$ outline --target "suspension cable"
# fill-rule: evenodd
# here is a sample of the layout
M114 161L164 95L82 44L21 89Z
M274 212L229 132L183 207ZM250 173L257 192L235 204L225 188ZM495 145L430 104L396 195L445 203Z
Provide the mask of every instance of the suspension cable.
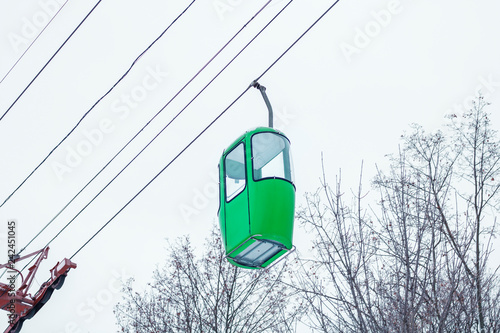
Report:
M26 249L51 223L77 198L113 161L157 116L194 80L234 39L238 36L255 17L261 13L272 0L270 0L237 31L235 35L228 40L223 47L219 49L216 53L169 101L128 141L85 185L36 235L18 252L20 253ZM229 63L225 65L221 71L177 114L172 118L169 122L122 170L79 212L46 246L50 244L64 229L98 197L130 164L165 130L216 78L255 40L259 34L266 29L270 24L293 0L291 0L249 43L235 56L232 59Z
M219 119L225 114L227 110L233 106L252 86L251 83L248 87L215 118L187 145L164 167L143 187L123 206L95 233L69 258L72 259L86 246L117 216L155 180L181 155ZM341 0L336 0L319 18L310 25L308 29L297 38L275 61L254 81L257 81L265 75L278 61L282 59L284 55L290 51L297 43L300 40L337 4Z
M70 261L75 256L98 234L117 216L140 194L155 180L183 153L210 127L233 105L252 87L248 86L225 110L221 113L206 127L186 146L182 150L163 168L143 187L121 208L93 235L70 257Z
M94 6L87 14L84 18L71 33L61 45L35 76L30 82L18 96L10 106L0 118L0 122L24 94L33 83L59 52L65 45L69 40L93 12L101 2L103 0L99 0Z
M70 0L66 0L49 21L43 28L40 32L34 39L27 48L10 68L4 76L0 81L0 85L3 82L14 68L20 61L29 50L32 46L51 23L67 3Z
M84 119L94 108L99 102L103 99L126 77L137 62L170 28L191 6L196 0L193 0L170 24L140 55L135 59L131 65L123 75L113 85L106 93L97 100L89 110L87 110L77 123L65 136L43 159L31 172L17 187L4 201L0 206L0 209L24 184L52 154L56 150L76 129ZM94 8L99 4L103 0L99 0L98 4ZM79 26L84 22L82 21ZM86 16L90 15L90 13Z
M284 11L294 0L290 0L259 32L225 65L201 90L201 91L197 93L179 113L177 113L175 117L165 126L163 128L136 156L110 180L83 208L55 235L45 246L49 245L72 223L94 200L128 167L150 144L185 110L188 106L192 104L197 97L225 70L252 42ZM20 270L22 271L33 261L31 260ZM48 223L50 224L62 211L61 211ZM76 198L74 198L62 209L64 209ZM160 110L163 110L170 102L169 102ZM271 2L269 0L264 7ZM90 180L92 181L99 173ZM27 247L25 246L21 251L22 251ZM126 204L128 205L133 199ZM114 218L119 214L115 214ZM109 160L108 164L112 162ZM71 258L77 254L75 253ZM43 228L44 230L48 225ZM145 189L145 186L141 191ZM120 211L124 209L124 206ZM111 221L108 221L107 225ZM83 246L79 249L81 249L85 246ZM240 97L244 94L243 92ZM84 190L82 189L79 193ZM262 11L263 7L262 9L258 12ZM248 89L251 87L249 85ZM233 105L236 101L232 103ZM184 150L188 149L186 147ZM219 117L223 115L221 114ZM133 197L135 198L137 195Z

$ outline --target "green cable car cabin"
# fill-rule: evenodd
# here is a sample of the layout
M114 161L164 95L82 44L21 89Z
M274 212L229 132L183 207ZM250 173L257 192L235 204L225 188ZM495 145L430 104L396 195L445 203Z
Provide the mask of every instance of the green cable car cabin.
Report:
M267 267L280 257L294 250L292 243L295 205L295 187L293 183L293 173L290 152L290 142L284 134L272 128L260 127L242 135L224 151L219 163L220 195L219 222L227 259L233 265L245 268L255 269Z

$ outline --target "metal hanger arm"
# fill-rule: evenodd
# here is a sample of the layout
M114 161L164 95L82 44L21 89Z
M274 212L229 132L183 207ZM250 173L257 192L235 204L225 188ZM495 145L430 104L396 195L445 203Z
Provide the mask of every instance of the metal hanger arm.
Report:
M273 112L271 104L267 96L265 87L261 85L260 85L256 80L251 83L251 86L256 88L259 89L263 97L269 112L269 127L272 128L273 128Z

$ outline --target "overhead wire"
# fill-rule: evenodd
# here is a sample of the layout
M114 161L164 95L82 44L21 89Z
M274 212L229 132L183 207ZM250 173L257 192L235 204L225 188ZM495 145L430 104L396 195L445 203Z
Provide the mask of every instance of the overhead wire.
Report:
M86 246L111 222L134 200L154 181L179 157L197 140L237 102L252 86L252 83L239 95L215 118L171 160L145 185L128 201L99 229L69 258L72 259ZM340 0L336 0L333 4L300 35L271 65L259 76L251 83L256 82L266 74L310 31L328 12L337 5ZM292 1L292 0L286 6Z
M123 75L113 84L111 88L94 103L90 109L86 111L76 124L63 138L42 160L31 172L3 202L0 206L0 208L6 204L6 203L25 183L45 162L60 145L71 135L86 117L95 107L98 103L108 95L129 73L141 57L167 32L170 28L192 5L196 0L193 0L163 31L133 62ZM94 10L96 7L102 0L100 0L92 10ZM82 21L79 26L84 22ZM90 13L86 16L90 15Z
M95 180L115 159L120 153L124 151L131 142L136 139L139 135L169 104L203 71L249 24L252 21L267 7L272 0L268 0L229 40L201 67L195 75L191 77L177 93L151 118L148 121L108 162L99 170L55 216L18 252L20 253L26 249L56 218ZM123 169L117 174L114 177L81 211L50 241L48 245L77 217L132 163L165 129L169 127L172 122L211 84L257 37L263 31L267 28L270 24L283 10L281 10L249 43L234 56L212 80L179 112L172 118L169 122ZM284 8L293 1L291 0Z
M24 56L30 49L32 46L38 39L46 29L57 16L67 3L70 0L66 0L57 11L54 15L33 40L26 49L17 60L10 68L0 81L0 84L4 81L11 72Z
M232 102L187 145L164 167L123 206L95 233L69 258L72 259L86 246L110 223L134 200L155 180L202 135L219 119L253 86L250 85ZM333 4L300 35L276 60L259 76L253 82L257 81L260 79L282 59L306 34L341 0L336 0ZM82 210L54 237L53 237L49 243L56 239L62 232L83 210ZM85 208L98 197L96 196L85 207ZM101 191L98 195L110 184L109 182ZM294 0L291 0L284 8L290 4ZM194 100L192 100L187 104L189 105ZM128 167L132 161L124 168ZM141 152L148 147L146 146ZM160 132L155 138L161 133Z
M210 127L233 105L252 87L248 86L235 100L204 129L186 146L163 168L144 186L123 206L95 233L70 257L70 261L72 259L93 239L117 216L134 200L155 180L183 153Z
M217 77L236 59L248 46L252 44L255 40L293 1L294 0L290 0L253 38L213 77L184 107L155 135L155 136L146 146L126 164L97 194L77 213L73 217L70 221L63 226L53 238L49 240L45 246L46 247L50 245L54 240L58 238L63 231L91 204L114 180L130 166L137 157L150 146L162 132L168 128L172 122L186 110ZM236 35L240 33L242 29L248 25L272 0L269 0L229 41L233 40ZM94 180L103 170L130 142L130 141L92 178L90 182ZM34 260L32 259L20 270L23 271ZM160 113L172 100L172 99L160 109ZM48 223L50 224L62 211L61 211ZM47 225L34 237L36 238L48 225ZM75 198L75 197L62 209L64 210ZM117 212L113 217L106 225L119 214ZM134 137L134 138L144 129L143 127ZM127 206L133 199L126 204ZM149 124L153 119L152 119L147 123ZM92 238L96 236L99 230ZM72 258L77 254L75 253L71 258ZM229 42L223 47L225 48ZM77 193L81 193L83 189ZM21 250L25 250L26 246ZM207 63L204 67L205 67L209 64ZM101 231L105 226L100 229ZM89 239L86 243L90 242ZM124 209L124 206L120 211ZM30 243L34 240L33 238ZM216 53L217 55L220 51ZM89 185L88 183L85 187ZM84 247L83 245L80 249Z
M87 14L83 19L71 33L65 40L51 57L40 70L35 76L23 90L14 101L8 108L0 118L0 122L12 108L24 94L44 70L50 63L59 52L82 25L93 12L101 2L103 0L99 0Z
M79 253L107 226L134 200L154 181L179 157L195 142L216 122L253 86L251 84L215 118L187 145L166 165L120 209L96 232L69 258L72 259ZM286 49L258 78L253 81L254 82L258 81L261 78L281 60L298 42L301 39L341 0L336 0L319 18Z

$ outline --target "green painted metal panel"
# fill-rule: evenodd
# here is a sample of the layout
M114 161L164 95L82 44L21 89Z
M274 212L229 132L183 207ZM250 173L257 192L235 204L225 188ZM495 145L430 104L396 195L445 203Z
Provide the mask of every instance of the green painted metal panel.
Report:
M226 216L231 217L228 219L226 218L225 228L226 232L226 248L228 252L233 250L249 237L250 223L248 205L248 192L246 189L226 205Z
M263 238L276 241L284 245L286 248L291 249L292 245L294 215L295 201L295 190L292 184L282 179L264 179L259 181L250 183L249 186L250 197L249 201L251 224L251 234L261 234Z

